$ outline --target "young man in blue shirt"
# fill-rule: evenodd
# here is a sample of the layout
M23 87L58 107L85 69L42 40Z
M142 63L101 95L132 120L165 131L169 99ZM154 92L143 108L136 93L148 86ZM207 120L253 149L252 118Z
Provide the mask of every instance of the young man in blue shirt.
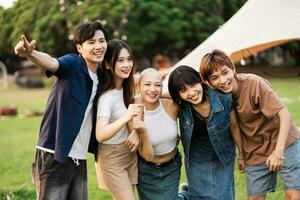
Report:
M102 61L107 48L107 37L108 33L101 23L96 21L79 25L74 34L74 40L79 55L73 54L67 54L57 59L52 57L45 53L35 50L35 41L28 42L23 34L20 40L15 47L15 53L21 57L25 57L46 70L47 77L54 75L58 78L53 86L49 96L44 116L41 125L35 160L33 164L33 177L36 185L37 199L62 199L83 200L87 199L87 173L86 160L88 151L95 154L97 151L98 144L92 130L94 126L93 119L93 102L97 91L101 90L104 81L104 77L99 66Z

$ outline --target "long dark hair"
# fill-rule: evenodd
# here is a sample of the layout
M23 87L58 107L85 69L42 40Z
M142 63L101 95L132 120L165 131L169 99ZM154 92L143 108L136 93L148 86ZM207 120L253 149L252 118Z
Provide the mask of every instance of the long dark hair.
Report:
M181 105L182 103L186 103L185 101L181 99L180 95L180 91L186 87L186 85L193 85L197 83L200 83L203 89L203 98L202 102L206 100L208 94L207 90L207 86L203 83L199 73L194 69L191 67L183 65L181 65L171 72L168 82L168 89L171 96L173 100L176 104Z
M108 42L107 46L107 50L105 54L104 59L101 66L104 73L105 81L102 92L101 91L100 95L107 91L115 88L115 83L114 76L115 66L119 56L121 50L124 48L128 51L132 59L133 59L133 56L132 52L130 48L124 41L117 39L113 39ZM126 107L128 107L131 102L132 104L134 97L134 78L133 76L135 68L135 64L134 59L133 61L133 67L128 78L124 79L123 84L122 82L123 92L123 99Z

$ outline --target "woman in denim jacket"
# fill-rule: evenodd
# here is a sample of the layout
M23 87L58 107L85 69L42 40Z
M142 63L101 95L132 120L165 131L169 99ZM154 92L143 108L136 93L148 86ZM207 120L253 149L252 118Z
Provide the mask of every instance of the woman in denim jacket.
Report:
M199 73L191 67L185 66L178 66L170 75L168 85L169 92L174 102L180 106L179 118L181 138L185 155L185 163L186 171L189 187L189 196L190 200L197 199L230 200L234 199L234 182L235 140L242 156L241 139L238 126L235 122L234 111L231 110L231 95L222 93L207 88L202 82Z

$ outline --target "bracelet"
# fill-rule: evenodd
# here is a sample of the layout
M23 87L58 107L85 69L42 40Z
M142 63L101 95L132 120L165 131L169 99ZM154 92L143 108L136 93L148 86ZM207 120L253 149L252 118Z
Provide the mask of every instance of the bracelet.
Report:
M244 156L240 156L236 159L239 160L244 160L246 158Z
M283 156L279 156L275 155L275 151L273 149L272 156L276 158L276 159L283 160L286 158Z

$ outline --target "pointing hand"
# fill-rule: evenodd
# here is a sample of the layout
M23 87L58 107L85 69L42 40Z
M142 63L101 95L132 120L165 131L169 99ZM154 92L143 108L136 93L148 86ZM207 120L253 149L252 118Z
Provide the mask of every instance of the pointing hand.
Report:
M22 57L25 57L31 54L35 47L36 42L37 41L33 40L30 42L26 39L25 35L22 35L19 42L16 45L14 49L15 50L15 54Z

